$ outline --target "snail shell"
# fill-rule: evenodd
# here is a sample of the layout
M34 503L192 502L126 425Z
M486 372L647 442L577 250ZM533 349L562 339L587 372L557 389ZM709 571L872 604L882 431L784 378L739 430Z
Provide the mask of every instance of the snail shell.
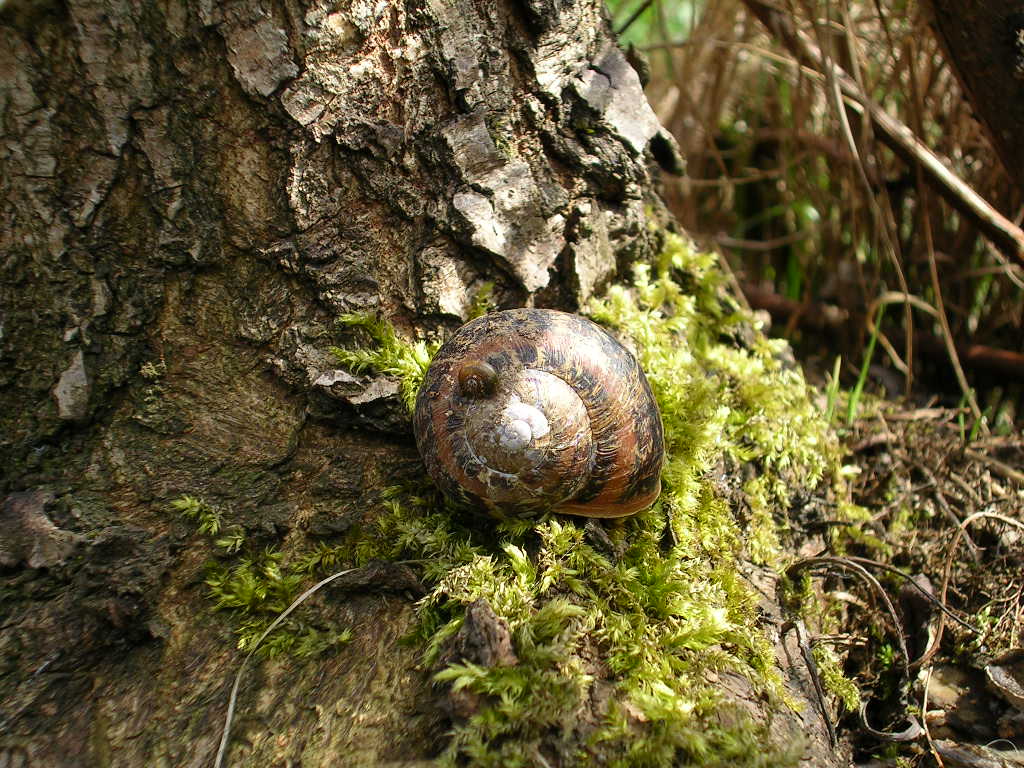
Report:
M646 379L634 356L602 328L579 316L553 310L517 309L485 315L462 326L434 357L417 399L414 420L415 440L431 477L448 497L462 504L484 508L495 516L531 517L549 511L595 517L618 517L632 514L652 504L659 494L664 445L661 417Z

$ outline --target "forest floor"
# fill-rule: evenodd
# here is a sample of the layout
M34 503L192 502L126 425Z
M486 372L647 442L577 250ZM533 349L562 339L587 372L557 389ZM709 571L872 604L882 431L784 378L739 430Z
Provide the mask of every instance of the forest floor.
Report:
M862 406L861 416L841 431L852 500L863 516L859 523L828 522L828 515L790 521L796 535L803 540L801 568L815 577L808 585L817 597L816 639L844 659L843 671L861 690L860 713L840 706L837 731L850 745L857 765L995 768L1024 765L1024 609L1024 441L1019 431L1003 436L972 434L970 417L958 408L908 407L875 400Z

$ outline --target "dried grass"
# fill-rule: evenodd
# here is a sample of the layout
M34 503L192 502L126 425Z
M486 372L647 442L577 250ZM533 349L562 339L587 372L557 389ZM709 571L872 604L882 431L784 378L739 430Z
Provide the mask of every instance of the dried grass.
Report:
M977 224L929 189L921 170L895 154L865 119L841 104L834 68L841 68L882 111L907 127L992 207L1018 223L1023 216L1021 191L1007 177L943 56L918 3L891 0L869 2L789 0L778 7L796 30L820 48L828 65L820 72L798 64L790 50L767 32L742 0L720 0L686 8L657 1L629 31L649 57L652 75L647 92L664 125L674 133L688 161L686 176L666 180L665 194L680 223L701 242L719 246L742 283L776 292L795 301L835 304L853 319L830 338L829 363L837 352L847 360L858 361L867 337L866 307L886 291L901 291L936 310L928 315L910 313L910 306L888 315L892 333L907 341L892 350L911 363L903 374L908 393L922 367L912 343L916 331L942 339L947 358L926 362L924 388L945 390L955 403L958 390L986 385L985 376L958 373L956 343L1017 349L1024 316L1023 270L1000 254ZM690 21L688 34L673 39L665 20L669 12ZM797 343L803 335L796 325L787 329ZM624 5L619 18L626 18L638 5Z

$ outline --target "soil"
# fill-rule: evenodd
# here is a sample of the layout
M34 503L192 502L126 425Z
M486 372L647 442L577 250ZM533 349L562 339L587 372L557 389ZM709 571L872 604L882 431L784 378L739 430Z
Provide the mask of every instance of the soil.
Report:
M858 765L1012 766L1024 762L1024 698L1018 696L1024 676L1024 577L1024 523L1024 440L1018 431L1004 436L978 434L965 410L931 407L904 408L891 402L875 401L862 405L862 417L839 431L843 435L852 501L859 507L854 524L838 510L810 521L792 520L794 532L805 536L804 557L789 568L790 574L812 574L811 586L820 610L810 644L823 643L843 658L843 671L861 690L861 711L833 710L839 738L848 742Z

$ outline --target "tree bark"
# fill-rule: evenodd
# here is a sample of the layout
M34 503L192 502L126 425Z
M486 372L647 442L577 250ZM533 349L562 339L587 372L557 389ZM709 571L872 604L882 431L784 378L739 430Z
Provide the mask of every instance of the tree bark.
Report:
M3 124L0 248L0 465L3 469L0 521L0 764L41 766L212 764L238 658L230 625L210 610L203 583L210 547L168 504L186 493L217 507L258 546L336 535L372 521L382 507L380 489L419 463L390 382L365 382L338 370L329 353L339 314L366 310L390 319L409 337L463 322L474 294L492 282L497 304L575 307L609 282L623 263L653 257L657 242L647 223L662 218L647 160L673 165L676 155L609 31L600 1L440 0L413 2L70 0L6 5L0 28L0 118ZM353 641L325 661L275 660L261 664L243 693L231 756L247 765L415 765L443 747L447 722L415 647L398 642L415 624L410 596L401 590L337 595L320 607L328 621L353 628ZM820 741L824 734L811 709L786 721Z
M927 0L934 28L947 56L982 124L987 128L1001 161L1018 186L1024 185L1024 132L1020 129L1024 122L1024 11L1019 4L1008 0Z

